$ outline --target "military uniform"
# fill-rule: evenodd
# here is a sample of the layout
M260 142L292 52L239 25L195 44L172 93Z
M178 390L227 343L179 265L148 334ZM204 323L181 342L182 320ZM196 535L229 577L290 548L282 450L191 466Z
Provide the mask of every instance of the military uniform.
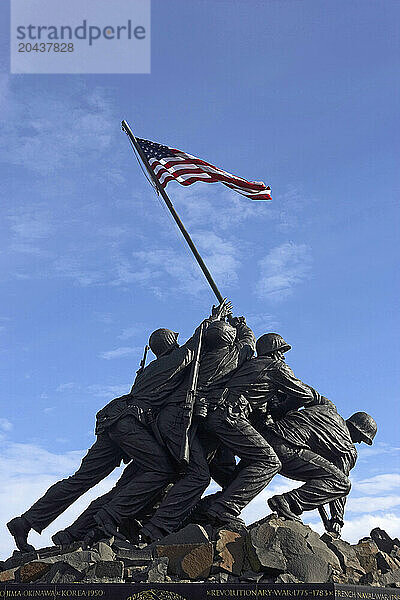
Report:
M184 474L167 493L160 506L145 526L143 531L150 536L158 537L178 529L186 517L198 502L210 481L210 473L207 458L212 458L201 444L194 424L190 431L190 460ZM221 380L251 357L255 347L254 333L246 325L244 319L237 319L229 332L229 326L213 322L209 323L209 330L214 331L217 339L221 342L217 348L210 349L206 343L201 359L198 386L200 396L212 382ZM161 436L172 457L178 461L184 434L183 408L189 384L190 374L187 373L181 385L170 397L166 398L157 420L157 426ZM135 479L128 484L102 508L118 522L132 514L132 505L136 492ZM221 465L213 470L222 480ZM227 457L220 451L220 456ZM214 451L218 448L215 443Z
M154 497L175 477L176 469L171 458L163 445L155 439L148 427L154 407L158 407L179 387L185 376L185 372L193 359L196 340L194 335L183 346L174 348L168 353L153 361L137 376L130 394L123 396L112 401L98 413L96 427L97 440L84 458L77 472L70 477L59 481L48 489L44 496L22 515L33 529L39 533L71 505L76 499L111 473L124 460L135 459L135 463L141 470L135 477L135 497L131 504L132 513L138 511L149 498Z
M289 478L306 482L301 487L282 494L294 515L299 515L304 511L312 510L330 502L331 515L342 527L345 502L351 486L348 474L357 461L357 452L350 435L346 422L338 413L333 403L323 397L315 398L315 404L302 410L289 412L284 418L265 428L262 433L272 446L282 462L281 474Z
M286 405L300 406L313 400L316 392L296 378L291 370L283 360L276 360L267 356L259 356L246 362L230 377L213 386L209 391L210 406L206 426L222 443L241 459L233 478L206 510L209 515L223 521L239 515L241 511L269 482L281 470L281 463L278 456L268 442L250 423L248 418L251 410L282 405L282 395Z

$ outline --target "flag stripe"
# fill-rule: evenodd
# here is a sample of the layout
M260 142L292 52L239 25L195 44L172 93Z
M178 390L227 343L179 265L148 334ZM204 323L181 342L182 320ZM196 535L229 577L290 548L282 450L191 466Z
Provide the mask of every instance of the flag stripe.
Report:
M167 183L173 179L177 180L180 183L186 182L185 186L200 180L210 183L220 182L238 192L253 198L257 196L262 197L265 199L270 199L270 195L265 193L263 190L247 190L244 192L240 186L222 181L221 178L211 176L207 173L202 173L196 174L190 173L180 174L177 172L171 173L167 170L163 170L163 172L158 171L157 176L161 184L165 187Z
M181 157L174 157L168 160L164 159L159 161L153 160L154 161L161 164L167 168L177 168L181 165L199 165L200 170L216 173L224 177L228 180L236 180L238 184L246 187L257 188L260 190L265 190L265 184L262 182L249 182L239 177L235 176L212 165L204 162L199 159L191 158L190 159Z
M213 176L208 173L205 173L200 170L194 165L188 165L189 173L185 167L183 167L176 169L172 172L166 169L160 164L153 169L161 184L166 184L167 178L168 180L175 179L179 182L188 181L193 184L198 179L206 180L210 183L220 181L229 187L239 192L241 191L241 186L233 183L229 183L222 181L221 177ZM264 190L246 190L246 195L252 197L266 194ZM183 172L180 172L182 168Z
M248 189L250 194L265 191L265 186L262 184L258 186L255 186L248 182L244 185L240 179L236 178L229 178L214 169L205 168L201 170L197 165L191 164L179 164L175 166L170 163L172 162L167 163L171 166L162 165L154 159L150 162L156 175L160 177L160 181L163 181L162 175L166 170L173 175L175 173L179 174L182 172L187 172L191 174L197 173L200 176L209 173L213 173L217 176L212 179L216 182L219 181L227 183L239 189L244 187Z
M149 141L138 138L138 142L146 156L153 171L163 188L165 188L169 181L174 180L183 185L187 186L199 181L207 183L212 183L219 182L237 192L253 200L271 200L270 189L262 182L251 182L227 172L194 156L185 153L179 150Z
M206 172L215 174L218 178L218 180L225 181L229 183L235 182L239 187L243 187L251 190L255 189L258 191L265 191L265 185L260 182L249 182L233 176L229 176L224 172L213 167L205 166L201 168L196 164L185 161L185 163L175 163L173 160L161 165L172 173L176 171L185 170L190 170L192 172L202 173ZM152 166L158 162L156 161L152 161ZM157 174L157 166L154 169Z

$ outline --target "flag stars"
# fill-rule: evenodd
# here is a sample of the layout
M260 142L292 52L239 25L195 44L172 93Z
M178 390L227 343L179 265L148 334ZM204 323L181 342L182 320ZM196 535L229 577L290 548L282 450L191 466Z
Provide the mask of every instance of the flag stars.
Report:
M154 158L155 159L161 159L171 155L173 151L169 147L145 140L138 138L138 141L146 155L148 159Z

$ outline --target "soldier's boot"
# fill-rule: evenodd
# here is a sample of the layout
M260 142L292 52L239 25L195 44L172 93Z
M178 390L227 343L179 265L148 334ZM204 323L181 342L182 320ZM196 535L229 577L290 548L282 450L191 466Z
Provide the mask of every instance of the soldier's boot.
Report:
M87 532L86 534L83 538L83 543L85 548L89 548L91 547L96 543L100 541L105 539L106 536L103 530L97 527L96 527Z
M156 526L150 523L149 523L141 527L139 534L141 538L144 542L151 543L158 541L168 534L164 532Z
M283 495L276 495L267 500L267 502L272 511L277 513L279 517L282 517L286 519L296 521L301 523L302 522L299 516L294 513L291 509L289 504Z
M101 531L107 536L111 537L113 536L118 539L124 539L124 536L118 532L117 526L116 522L105 509L100 509L94 516L94 520L96 521L98 528Z
M55 533L51 538L54 544L58 546L67 546L71 544L75 541L75 539L68 531L64 530L60 530L60 531Z
M205 525L210 524L210 517L208 514L208 510L216 498L220 496L222 492L220 491L213 494L208 495L200 499L200 500L192 511L185 520L182 525L184 526L190 523Z
M28 535L31 529L31 525L25 517L21 516L20 517L16 517L7 523L7 527L14 539L17 547L21 552L30 552L35 551L35 548L27 542Z
M207 519L208 523L217 529L227 529L243 534L247 532L247 529L244 521L240 517L229 514L223 514L214 512L211 509L206 511Z
M119 531L124 537L127 540L134 545L138 544L140 540L140 536L139 534L141 527L140 521L130 518L132 519L124 519L119 526Z

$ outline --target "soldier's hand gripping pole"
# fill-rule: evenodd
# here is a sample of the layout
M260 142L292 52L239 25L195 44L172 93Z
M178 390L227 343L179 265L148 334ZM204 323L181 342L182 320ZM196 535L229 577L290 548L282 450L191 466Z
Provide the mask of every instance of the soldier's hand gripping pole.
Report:
M189 438L190 428L192 423L194 407L196 399L198 378L200 365L200 357L202 345L203 332L204 328L204 323L201 323L198 333L198 338L196 346L194 359L192 365L190 381L189 387L187 391L183 412L183 435L179 458L180 465L184 468L189 464L190 452Z

